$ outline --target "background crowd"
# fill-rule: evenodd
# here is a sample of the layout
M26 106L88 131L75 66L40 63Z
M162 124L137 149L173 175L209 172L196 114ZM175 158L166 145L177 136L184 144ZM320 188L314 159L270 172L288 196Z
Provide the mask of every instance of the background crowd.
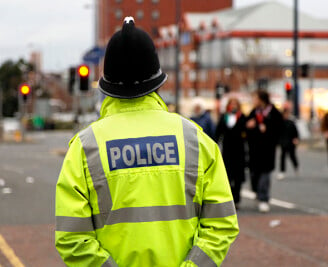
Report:
M253 106L251 112L247 115L242 112L241 105L238 98L232 97L228 100L224 113L220 114L216 124L213 122L209 113L200 99L195 100L193 107L193 114L191 119L200 125L207 134L220 146L235 202L237 208L239 208L241 188L246 179L245 171L248 167L251 188L256 194L258 202L258 211L267 213L270 209L269 203L270 195L270 185L271 173L275 169L276 149L280 145L280 161L279 172L277 178L281 179L285 178L286 164L287 155L289 156L293 165L296 176L297 174L299 165L296 152L297 145L299 144L299 136L297 128L291 114L291 105L282 106L282 110L278 110L270 100L270 96L268 92L263 90L257 90L252 94ZM325 123L322 127L326 137L328 150L328 116L326 116Z

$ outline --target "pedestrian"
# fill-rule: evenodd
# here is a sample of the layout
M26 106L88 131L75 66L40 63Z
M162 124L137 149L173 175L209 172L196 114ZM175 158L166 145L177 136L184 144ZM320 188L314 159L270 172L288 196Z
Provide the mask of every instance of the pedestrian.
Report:
M203 99L199 97L197 97L193 99L192 108L192 115L191 120L192 120L202 127L203 131L210 137L213 138L215 128L209 112L205 109L205 104Z
M280 161L280 172L277 177L279 179L285 179L286 163L286 156L288 155L290 158L294 168L295 174L298 174L298 168L299 166L296 151L297 146L299 143L299 134L295 122L291 118L291 113L290 108L286 107L282 110L283 121L280 138L280 146L281 150Z
M253 100L254 108L249 115L246 123L248 144L249 148L249 164L252 190L257 194L257 198L259 202L258 206L259 212L268 212L270 209L269 203L270 193L270 176L275 167L275 157L276 147L278 143L280 134L280 130L282 126L282 115L270 101L268 92L262 90L258 90L253 95Z
M245 180L245 156L246 118L244 114L242 113L240 103L237 98L230 98L227 103L226 112L222 115L216 128L215 135L215 140L222 143L222 154L231 188L236 208L240 207L239 206L240 200L240 193L242 184Z
M328 158L328 112L326 112L323 117L321 123L321 129L325 140L327 152L327 160Z
M99 119L80 132L72 139L59 176L56 189L56 248L67 266L115 266L124 267L183 266L220 266L231 244L238 234L238 223L232 196L223 161L216 143L207 136L197 125L177 114L168 112L165 104L156 91L163 85L168 76L161 71L154 44L147 33L135 27L133 17L126 17L122 29L113 35L107 46L104 61L104 73L99 82L99 89L108 96L103 101Z

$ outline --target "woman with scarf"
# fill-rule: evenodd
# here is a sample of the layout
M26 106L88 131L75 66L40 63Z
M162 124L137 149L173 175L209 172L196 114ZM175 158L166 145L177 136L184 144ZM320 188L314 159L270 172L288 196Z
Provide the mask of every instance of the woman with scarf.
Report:
M236 208L238 208L240 200L240 196L241 186L245 179L245 136L246 138L245 129L246 131L245 125L246 119L241 110L240 103L237 98L230 98L227 104L226 111L221 117L216 129L215 136L216 141L222 144L222 153L232 192Z
M258 204L258 208L260 212L268 212L270 209L269 203L270 195L270 176L275 167L275 157L276 149L279 140L283 122L281 113L276 108L270 101L268 92L261 90L254 92L253 99L254 108L251 112L247 119L246 126L249 149L250 169L252 190L257 194Z

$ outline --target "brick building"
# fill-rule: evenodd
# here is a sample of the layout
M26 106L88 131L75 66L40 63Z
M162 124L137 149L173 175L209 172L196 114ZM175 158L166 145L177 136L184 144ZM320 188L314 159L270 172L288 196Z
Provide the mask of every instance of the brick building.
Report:
M146 31L153 37L157 36L159 27L175 23L176 19L176 6L177 0L96 0L98 17L97 26L98 45L103 46L106 44L112 34L116 31L121 28L123 18L126 16L132 16L135 18L137 26L144 29ZM209 11L232 7L232 0L180 0L181 5L180 9L182 14L186 12L209 12Z
M182 16L180 43L181 47L180 56L180 83L182 99L189 99L196 95L202 96L209 99L214 99L216 86L218 82L225 86L229 87L232 92L248 92L260 86L264 86L280 101L285 101L284 82L292 81L293 51L293 9L275 1L262 3L238 9L227 9L209 12L185 12ZM310 105L309 101L314 101L314 104L328 110L328 47L327 43L328 35L328 21L316 18L300 12L299 19L299 65L309 65L311 70L305 77L299 76L301 110L302 108L305 114ZM162 67L169 75L168 82L161 88L161 93L168 102L173 102L175 93L175 49L177 28L174 24L159 28L159 37L155 40ZM308 96L313 93L314 99ZM298 72L301 74L301 67Z

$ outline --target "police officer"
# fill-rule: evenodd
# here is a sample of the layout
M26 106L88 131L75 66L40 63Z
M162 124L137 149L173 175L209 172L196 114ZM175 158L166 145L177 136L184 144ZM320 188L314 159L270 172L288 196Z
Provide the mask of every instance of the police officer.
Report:
M99 83L100 90L107 95L101 107L101 118L77 134L70 142L70 147L65 158L56 188L56 248L67 266L118 266L122 267L185 266L219 266L225 257L230 245L236 237L239 231L234 204L223 162L217 145L193 123L177 114L168 113L166 106L156 91L168 78L161 70L153 42L145 32L135 27L133 18L127 17L124 21L122 30L114 34L107 46L104 63L104 74Z

